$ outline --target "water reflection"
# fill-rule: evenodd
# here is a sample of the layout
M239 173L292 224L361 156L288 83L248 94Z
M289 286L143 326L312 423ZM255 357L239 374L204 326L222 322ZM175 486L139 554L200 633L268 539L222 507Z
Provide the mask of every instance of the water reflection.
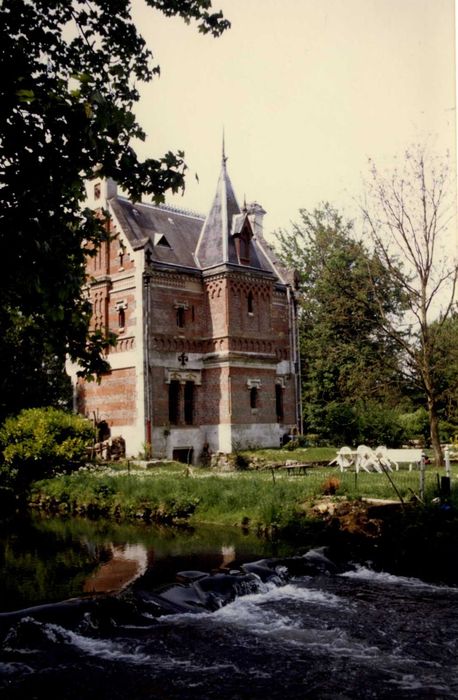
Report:
M84 592L89 593L112 593L121 591L139 577L145 573L148 567L152 562L148 551L144 545L140 544L128 544L119 546L111 545L111 557L109 561L103 564L85 580L83 588Z
M141 577L150 587L174 580L177 571L193 568L208 571L217 568L229 568L256 558L292 553L289 546L270 543L234 528L203 527L194 529L161 528L145 524L118 524L107 521L93 521L75 518L63 519L34 515L29 518L11 522L0 529L0 590L1 610L5 611L95 593L109 593L119 591Z

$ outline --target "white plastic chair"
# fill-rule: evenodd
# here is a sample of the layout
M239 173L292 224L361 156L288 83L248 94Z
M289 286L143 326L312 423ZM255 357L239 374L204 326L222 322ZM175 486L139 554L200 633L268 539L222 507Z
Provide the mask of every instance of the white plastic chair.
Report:
M374 471L381 472L383 471L379 463L375 453L371 448L365 445L359 445L356 451L356 471L359 472L361 468L368 472Z
M398 470L399 466L396 461L391 460L388 454L387 448L384 446L378 446L375 451L375 454L378 460L382 467L389 470L389 471L393 471L393 467Z
M337 453L337 458L332 462L336 462L341 472L343 472L354 464L354 456L350 447L344 445Z

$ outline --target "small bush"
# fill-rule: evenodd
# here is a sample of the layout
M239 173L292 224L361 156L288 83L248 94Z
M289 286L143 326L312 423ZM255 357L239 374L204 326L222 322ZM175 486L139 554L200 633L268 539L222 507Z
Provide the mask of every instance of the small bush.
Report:
M0 429L0 453L3 464L3 479L13 484L26 486L33 481L51 476L60 471L71 471L82 465L86 460L87 448L94 441L94 430L91 422L86 419L55 408L48 407L23 410L18 416L8 418Z
M322 485L322 493L325 495L335 495L340 487L341 483L339 479L335 477L329 477Z

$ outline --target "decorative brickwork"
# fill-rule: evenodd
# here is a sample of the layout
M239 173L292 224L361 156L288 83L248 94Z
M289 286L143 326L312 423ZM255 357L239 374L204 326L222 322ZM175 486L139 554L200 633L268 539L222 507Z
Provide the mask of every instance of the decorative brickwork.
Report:
M291 287L284 282L285 272L277 274L262 235L256 212L265 213L259 205L248 215L239 208L224 163L214 203L206 220L194 214L148 204L132 204L116 194L115 183L101 184L101 193L93 207L105 206L111 217L107 224L110 240L102 244L96 255L88 260L88 292L93 308L93 328L116 333L119 341L108 357L113 370L98 384L75 380L76 408L98 422L103 420L126 440L127 455L136 454L148 442L154 456L171 458L174 454L193 454L196 460L203 450L226 452L245 445L279 446L282 435L298 424L297 359L295 304ZM111 197L102 202L105 189Z

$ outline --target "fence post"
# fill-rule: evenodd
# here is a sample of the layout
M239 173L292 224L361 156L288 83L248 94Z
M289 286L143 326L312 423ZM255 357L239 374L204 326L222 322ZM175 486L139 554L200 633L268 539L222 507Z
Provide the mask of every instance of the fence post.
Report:
M446 447L444 452L445 454L445 472L446 476L450 479L451 475L450 462L450 454L449 449L450 448Z
M420 478L419 493L420 499L423 503L424 502L425 496L425 458L424 454L421 455L420 466Z

